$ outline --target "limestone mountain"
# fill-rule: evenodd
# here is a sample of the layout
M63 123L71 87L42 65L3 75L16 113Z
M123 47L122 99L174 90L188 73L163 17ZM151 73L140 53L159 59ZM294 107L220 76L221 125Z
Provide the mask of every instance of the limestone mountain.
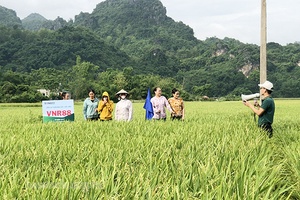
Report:
M200 42L194 36L193 29L181 22L176 22L171 18L166 15L166 9L159 0L108 0L98 4L92 13L81 13L75 17L74 26L84 26L92 29L110 44L120 49L136 60L140 64L141 72L145 72L159 74L165 76L171 76L176 74L179 69L179 61L177 60L179 53L188 49L192 49Z
M54 20L49 20L45 18L41 15L37 13L33 13L31 14L22 20L22 24L24 29L32 31L37 31L41 29L56 30L57 30L64 27L69 25L72 26L73 22L74 21L71 21L67 22L67 21L60 17L58 17Z
M39 30L44 27L44 25L49 21L46 18L41 15L37 13L33 13L31 14L22 20L22 24L25 29L30 30Z
M5 26L11 27L18 28L22 27L22 23L19 17L17 17L17 15L15 11L4 7L0 5L0 25Z
M224 96L229 94L238 96L242 93L256 92L259 78L259 67L260 61L259 46L254 44L245 44L232 38L220 39L212 36L203 41L195 39L193 29L181 22L177 22L167 16L167 10L159 0L107 0L98 4L92 13L80 13L75 16L75 20L68 22L59 17L53 21L47 20L43 26L43 30L35 32L18 29L4 28L0 26L0 69L7 70L23 71L38 70L42 68L64 70L74 65L76 55L80 55L83 60L99 66L101 71L107 71L107 75L111 77L112 71L123 70L129 66L136 75L159 76L164 80L171 78L174 83L179 83L186 92L193 95ZM267 71L269 81L276 81L278 96L300 96L292 91L300 87L300 44L296 43L283 46L276 43L268 43L267 48ZM125 83L121 75L120 83ZM37 16L37 20L42 21L43 19ZM130 89L135 89L139 82ZM139 80L136 76L133 80Z

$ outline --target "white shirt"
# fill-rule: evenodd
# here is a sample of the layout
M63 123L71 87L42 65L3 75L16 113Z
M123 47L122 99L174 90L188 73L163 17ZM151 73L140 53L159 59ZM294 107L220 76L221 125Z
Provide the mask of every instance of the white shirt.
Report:
M115 115L115 120L120 121L128 121L132 120L132 112L133 114L132 102L130 100L126 99L122 99L116 104Z
M153 119L161 119L166 118L166 114L165 107L172 113L172 108L171 108L169 103L165 97L163 96L157 97L155 96L151 98L151 101L154 113Z

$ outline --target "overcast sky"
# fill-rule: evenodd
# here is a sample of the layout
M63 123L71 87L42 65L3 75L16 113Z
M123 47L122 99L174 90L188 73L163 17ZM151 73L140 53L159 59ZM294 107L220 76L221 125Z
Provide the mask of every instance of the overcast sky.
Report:
M191 27L194 31L196 37L202 41L209 37L217 37L221 39L225 37L233 38L245 43L260 44L260 20L261 0L161 0L167 11L167 15L177 21L181 21ZM267 38L268 42L276 42L283 45L300 41L300 0L267 0ZM22 19L32 13L38 13L48 19L53 20L59 16L67 20L72 19L82 11L91 13L98 3L104 0L0 0L0 5L16 11L18 16Z

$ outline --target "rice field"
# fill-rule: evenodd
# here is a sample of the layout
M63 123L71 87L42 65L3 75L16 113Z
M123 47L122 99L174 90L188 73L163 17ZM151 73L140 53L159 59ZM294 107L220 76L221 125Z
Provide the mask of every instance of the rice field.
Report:
M75 103L75 122L56 122L42 123L42 104L0 104L0 199L243 199L300 199L300 126L299 122L300 100L275 100L276 106L274 129L274 136L270 139L258 129L251 111L240 102L186 102L186 118L185 122L177 121L145 121L143 103L134 103L134 120L130 122L87 122L83 120L82 111L82 102Z

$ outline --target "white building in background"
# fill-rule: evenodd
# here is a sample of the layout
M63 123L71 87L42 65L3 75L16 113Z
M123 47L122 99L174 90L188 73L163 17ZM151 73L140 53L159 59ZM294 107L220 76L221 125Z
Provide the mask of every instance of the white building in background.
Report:
M50 97L50 90L42 89L38 89L37 91L41 93L43 96Z

